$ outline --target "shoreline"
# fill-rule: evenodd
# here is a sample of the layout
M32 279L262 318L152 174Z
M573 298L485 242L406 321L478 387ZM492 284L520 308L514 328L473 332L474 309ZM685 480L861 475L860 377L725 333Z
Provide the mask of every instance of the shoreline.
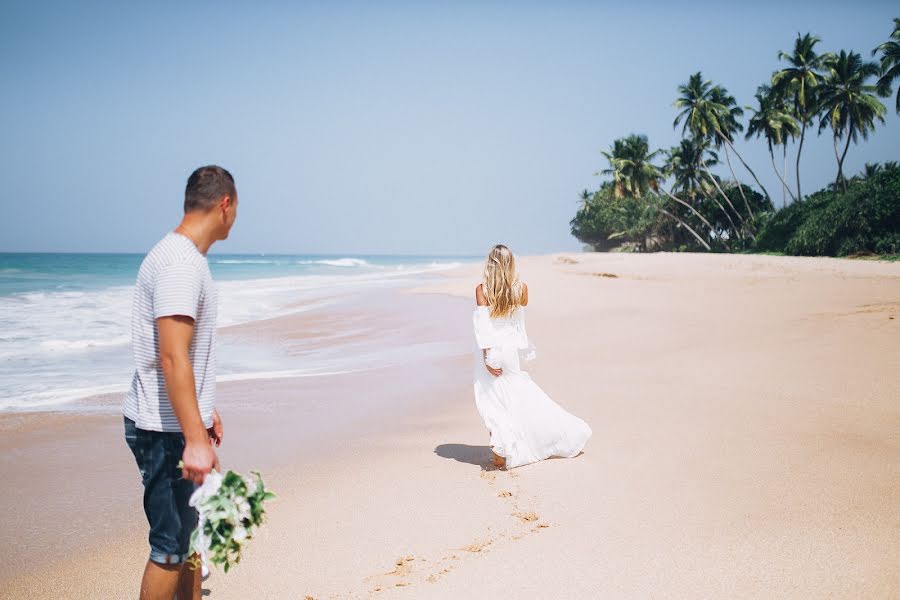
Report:
M505 596L566 598L629 597L889 596L900 588L891 557L900 552L900 438L900 387L890 368L900 354L900 264L732 255L565 255L521 258L520 269L530 288L529 333L539 348L532 376L558 403L590 422L595 434L582 456L501 472L489 470L486 434L470 398L470 299L480 269L465 265L375 308L378 334L399 343L455 340L462 352L365 373L293 380L235 382L221 387L226 433L221 457L238 470L259 467L279 498L272 506L270 519L238 568L226 575L215 572L204 585L213 598L448 598ZM31 451L40 440L67 449L56 456L89 467L99 486L92 491L119 509L98 520L109 525L81 534L98 541L95 557L103 577L68 554L36 564L30 574L0 570L0 598L48 594L60 598L132 596L146 555L138 479L116 424L107 425L108 437L91 442L91 425L58 435L42 428L41 421L112 418L39 415L15 440L3 429L3 476L11 482L10 460L33 460L24 474L54 472L47 455ZM48 514L16 519L34 556L51 549L39 543L91 503L63 497ZM43 491L27 478L17 480L18 501L4 506L4 545L22 537L10 517ZM51 493L59 479L45 478L43 485ZM14 558L20 547L2 550Z
M22 280L35 288L16 291L16 279L8 283L0 297L0 328L4 329L0 367L0 412L46 412L92 410L93 397L125 392L133 370L128 329L133 279L129 285L103 286L105 272L93 263L85 264L85 285L79 287L73 274L56 285L35 266L35 277ZM358 258L327 262L343 266L319 267L300 260L299 272L277 273L283 266L272 267L270 260L254 261L255 274L240 264L242 277L219 280L223 301L219 309L220 337L234 336L219 347L218 370L225 380L258 379L264 375L349 370L341 367L324 369L308 361L299 371L295 361L274 344L254 344L254 339L240 334L258 321L297 316L311 312L320 315L352 306L357 296L369 297L426 281L433 275L461 263L425 262L423 258L409 265L379 261L372 264Z

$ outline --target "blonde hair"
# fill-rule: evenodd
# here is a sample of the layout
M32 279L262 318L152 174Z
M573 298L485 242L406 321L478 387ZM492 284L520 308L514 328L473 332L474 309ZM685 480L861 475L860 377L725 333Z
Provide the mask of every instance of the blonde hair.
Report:
M522 303L522 284L519 280L513 253L504 245L500 244L493 247L488 254L485 263L483 277L483 291L489 305L491 317L505 317L513 313Z

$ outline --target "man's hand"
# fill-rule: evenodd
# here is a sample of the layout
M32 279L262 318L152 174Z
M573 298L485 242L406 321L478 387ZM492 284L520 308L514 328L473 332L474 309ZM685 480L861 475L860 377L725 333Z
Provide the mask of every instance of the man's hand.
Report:
M210 444L206 443L187 443L184 450L182 458L182 478L189 480L198 485L202 485L206 475L213 469L219 470L219 464L217 455Z
M207 431L209 438L210 444L218 448L221 444L223 439L223 429L222 420L216 408L213 413L213 424Z

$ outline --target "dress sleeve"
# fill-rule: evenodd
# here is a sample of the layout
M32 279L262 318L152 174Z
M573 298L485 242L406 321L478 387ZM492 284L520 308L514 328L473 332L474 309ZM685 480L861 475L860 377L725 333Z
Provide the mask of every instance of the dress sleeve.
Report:
M529 348L530 345L525 324L525 312L524 307L519 307L516 317L516 322L517 344L518 349L523 350Z
M525 314L524 307L519 309L519 313L517 317L517 343L520 359L523 361L531 361L536 358L537 350L532 341L529 339L525 325Z
M484 349L490 348L496 346L496 335L488 311L478 306L473 313L473 324L476 341L479 348Z

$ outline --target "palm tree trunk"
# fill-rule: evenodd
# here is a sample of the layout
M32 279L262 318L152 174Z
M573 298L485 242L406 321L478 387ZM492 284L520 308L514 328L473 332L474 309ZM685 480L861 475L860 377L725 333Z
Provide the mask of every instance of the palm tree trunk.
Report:
M728 196L724 192L713 175L711 173L706 166L704 161L703 165L705 168L707 174L722 195L733 212L735 216L739 218L743 226L744 223L744 219L739 211L735 207Z
M714 230L714 228L704 216L696 210L688 203L678 198L660 186L664 193L670 198L689 209L693 213L708 227L711 234Z
M838 149L838 143L839 139L836 130L833 134L833 147L834 153L838 167L837 175L834 186L834 191L837 192L840 183L842 178L842 167L841 160Z
M787 175L787 146L786 141L783 145L783 170L785 177L789 176ZM783 192L783 207L786 203L786 194L784 189ZM796 199L791 192L792 197L792 201L795 203ZM786 183L785 184L785 190L790 191Z
M707 251L710 251L711 249L710 245L700 237L698 233L685 222L674 215L670 213L664 209L660 208L659 210L664 214L668 216L673 219L688 230L699 242L703 246L705 247Z
M781 181L783 185L783 206L786 202L786 199L784 197L784 190L790 191L786 182L782 176L777 169L776 164L774 158L774 153L772 147L770 143L769 148L773 169ZM791 193L791 194L793 198L793 194Z
M725 199L734 211L734 208L730 200L719 185L718 182L710 172L704 160L701 164L704 170L719 192ZM725 215L732 226L733 231L741 238L743 237L740 230L736 226L730 214L714 195L713 199Z
M730 147L745 168L751 175L766 197L771 200L771 198L767 191L753 171L742 157L737 151L733 145L730 140L726 139L726 142ZM749 204L748 207L749 210Z
M737 178L730 160L730 154L728 151L728 146L725 146L726 161L728 165L730 171L742 197L745 203L745 206L751 219L753 218L752 212L744 192L742 186ZM742 222L743 224L743 218L741 218Z
M797 200L802 201L800 174L800 158L805 136L806 124L806 120L802 119L801 135L797 153L796 164L797 190Z
M845 158L847 154L852 137L848 131L847 137L847 141L843 152L839 160L838 167L839 165L839 176L843 184L845 194L848 190L847 181L843 174L842 168Z

